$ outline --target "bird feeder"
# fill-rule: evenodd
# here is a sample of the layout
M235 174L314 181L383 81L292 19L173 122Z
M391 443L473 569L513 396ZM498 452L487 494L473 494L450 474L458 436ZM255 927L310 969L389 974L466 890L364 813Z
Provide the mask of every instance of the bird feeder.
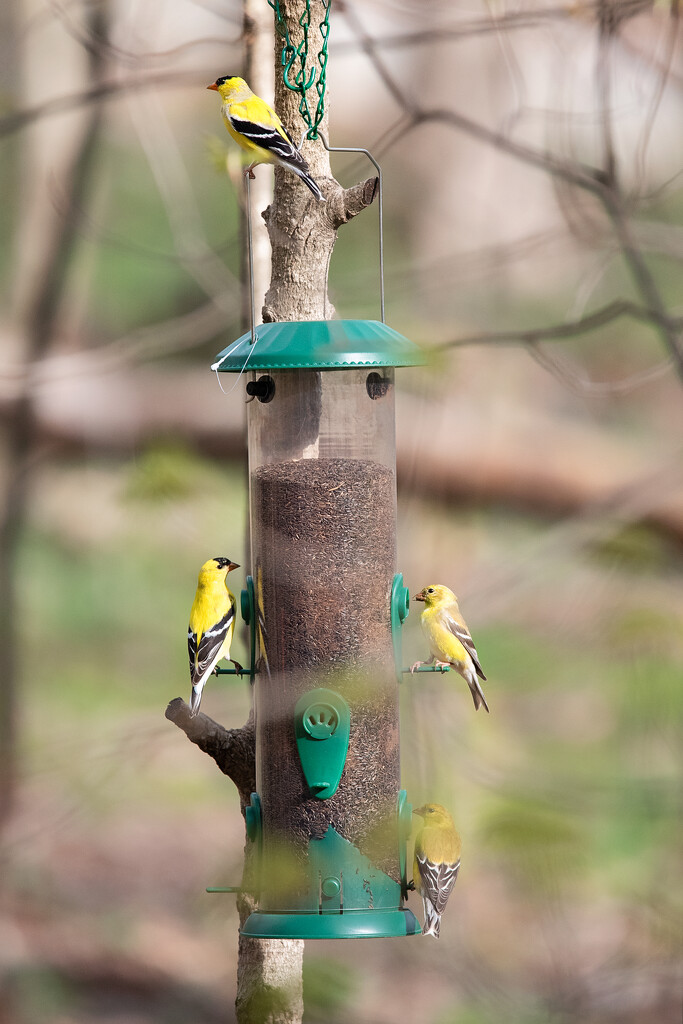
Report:
M255 629L260 656L254 682L257 790L247 811L247 831L259 852L258 910L247 919L242 934L262 938L325 938L399 936L421 932L415 916L403 905L407 890L405 855L412 811L400 786L398 683L400 671L400 625L408 610L408 594L396 572L396 489L394 368L423 362L417 346L381 322L337 321L271 323L258 326L256 343L249 332L218 355L213 370L243 374L248 407L249 498Z

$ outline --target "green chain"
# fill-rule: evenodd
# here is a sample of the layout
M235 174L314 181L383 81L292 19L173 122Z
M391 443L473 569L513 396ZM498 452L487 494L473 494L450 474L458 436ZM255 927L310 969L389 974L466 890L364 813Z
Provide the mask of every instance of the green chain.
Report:
M332 0L321 0L325 13L324 20L318 25L323 44L317 56L319 71L316 77L316 67L307 68L311 11L311 0L305 0L305 8L299 19L299 24L303 31L303 38L297 47L292 44L286 24L280 9L280 0L266 0L275 13L276 30L283 40L281 60L283 71L283 80L286 88L300 93L299 111L308 128L306 137L312 140L318 139L318 128L324 116L324 98L326 83L326 72L328 57L329 19ZM309 108L307 93L315 83L318 100L313 116ZM290 75L297 58L300 64L292 82Z

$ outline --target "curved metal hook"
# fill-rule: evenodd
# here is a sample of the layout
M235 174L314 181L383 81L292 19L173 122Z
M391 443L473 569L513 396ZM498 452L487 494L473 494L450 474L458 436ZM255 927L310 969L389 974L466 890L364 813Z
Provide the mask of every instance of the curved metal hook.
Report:
M379 258L381 323L385 322L384 264L383 221L383 184L382 173L380 165L368 150L361 147L331 147L323 133L318 130L318 134L322 141L325 148L328 152L359 153L364 154L374 166L378 173L379 189Z

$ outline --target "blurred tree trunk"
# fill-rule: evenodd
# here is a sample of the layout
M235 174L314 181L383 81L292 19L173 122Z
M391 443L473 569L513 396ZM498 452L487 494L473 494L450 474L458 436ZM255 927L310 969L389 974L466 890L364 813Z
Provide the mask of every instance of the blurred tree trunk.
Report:
M256 94L272 102L275 76L272 58L273 38L273 11L264 0L244 0L243 20L245 57L244 77ZM272 187L269 173L261 172L250 183L255 310L257 323L269 282L271 259L269 238L262 215L272 198ZM250 323L246 203L245 190L245 208L242 219L243 315L243 329L248 330Z
M13 566L11 553L14 548L13 514L10 508L11 463L9 452L11 442L8 430L4 430L0 442L0 456L4 479L0 510L0 604L3 610L0 620L0 833L11 811L16 773L16 688L15 651ZM18 73L17 46L19 13L17 0L9 0L0 6L0 88L7 97L16 89ZM1 184L5 195L15 187L17 176L13 167Z
M56 332L69 264L77 237L77 219L88 188L101 120L101 105L93 104L85 114L72 115L69 126L47 122L26 133L21 174L23 192L17 234L17 287L15 291L16 349L11 356L24 371L12 409L6 420L2 442L4 469L4 490L0 498L0 615L0 828L6 823L13 806L17 775L17 738L19 718L17 679L20 668L17 550L26 515L30 468L38 453L35 447L36 434L32 387L36 366L49 351ZM103 78L107 29L107 8L104 2L87 7L85 31L87 42L85 65L79 76L92 86ZM49 45L26 75L39 99L45 99L54 87L53 66L65 63L63 51L50 52Z

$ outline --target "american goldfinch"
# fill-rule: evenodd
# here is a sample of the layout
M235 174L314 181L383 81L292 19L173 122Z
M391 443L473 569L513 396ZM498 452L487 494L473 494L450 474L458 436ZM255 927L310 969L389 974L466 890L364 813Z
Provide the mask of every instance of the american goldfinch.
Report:
M253 93L245 81L239 77L228 75L219 78L206 89L218 91L222 102L221 111L227 130L235 141L254 158L245 172L253 178L253 167L261 163L277 163L287 168L301 178L318 200L324 202L325 198L316 182L311 176L309 168L277 114L266 102Z
M226 557L214 557L205 562L199 572L197 589L190 613L188 633L188 645L192 690L190 702L190 713L193 718L199 711L203 687L221 659L229 659L231 642L235 623L235 597L227 587L226 574L240 566ZM241 671L241 666L233 660L235 667Z
M432 656L427 665L435 661L437 666L450 665L464 678L470 689L476 710L483 704L488 713L489 709L477 676L485 681L486 677L483 673L469 629L460 613L456 596L447 586L433 585L424 588L414 599L426 603L420 619L423 632L427 640ZM418 661L411 666L411 673L425 662Z
M425 916L423 934L439 938L441 916L445 908L459 871L462 842L450 814L441 804L428 803L412 811L425 820L415 839L413 874L414 886L422 896Z

